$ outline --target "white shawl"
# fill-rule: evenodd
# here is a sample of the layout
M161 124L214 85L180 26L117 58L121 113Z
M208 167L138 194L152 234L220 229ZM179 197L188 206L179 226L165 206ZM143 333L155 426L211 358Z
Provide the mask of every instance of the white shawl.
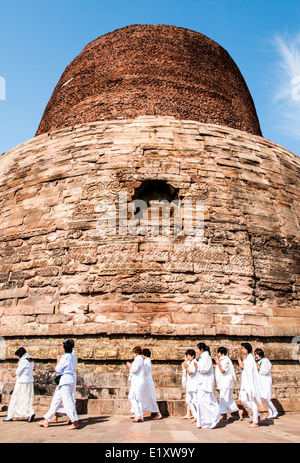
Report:
M139 401L141 401L143 392L145 386L144 363L142 355L137 355L134 360L130 369L130 373L129 378L131 382L131 385L128 398L130 399L134 398Z
M215 375L217 386L219 390L224 389L233 388L234 386L234 382L236 379L236 377L233 365L231 359L226 355L219 357L222 369L224 370L224 373L221 372L219 367L220 366L216 365L215 370Z
M242 372L241 383L241 391L245 391L251 399L255 399L258 404L262 406L260 395L261 386L260 381L259 375L255 360L252 354L250 352L244 360L244 367Z
M214 374L212 362L211 358L208 352L204 350L198 359L197 368L198 373L197 378L198 386L201 390L212 393L214 388Z

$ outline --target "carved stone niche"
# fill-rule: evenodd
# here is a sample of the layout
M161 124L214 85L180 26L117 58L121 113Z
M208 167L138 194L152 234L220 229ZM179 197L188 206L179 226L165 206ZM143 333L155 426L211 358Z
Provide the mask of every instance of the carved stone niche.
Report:
M148 206L151 206L151 201L160 201L165 200L171 202L179 199L179 194L178 189L174 188L171 183L164 180L143 180L140 186L136 188L133 195L132 200L136 200L136 199L145 201Z

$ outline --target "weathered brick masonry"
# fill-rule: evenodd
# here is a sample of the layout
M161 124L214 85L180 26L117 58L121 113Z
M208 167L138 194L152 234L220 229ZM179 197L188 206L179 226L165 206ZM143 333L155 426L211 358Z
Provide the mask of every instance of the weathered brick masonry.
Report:
M53 388L52 382L55 359L63 338L74 337L79 361L77 395L83 408L101 413L122 413L129 412L126 361L131 359L131 348L138 344L150 348L153 354L153 368L159 401L172 413L181 413L185 408L181 383L181 362L187 348L194 348L200 340L208 341L214 355L219 344L227 346L234 361L240 354L240 342L245 340L263 348L273 364L274 396L285 411L300 411L299 368L293 338L299 335L300 317L299 290L299 216L300 162L297 156L276 144L248 131L175 116L171 115L140 115L112 120L104 111L104 120L92 121L43 133L0 156L0 209L1 219L0 242L0 308L1 332L6 344L6 359L0 362L1 406L7 404L14 384L15 359L13 355L17 346L24 345L35 359L36 403L42 408L48 407ZM101 212L99 202L104 199L118 203L120 193L127 194L128 203L142 193L151 201L151 186L159 199L175 195L182 200L204 200L204 240L197 246L189 246L188 236L113 235L101 236L97 227ZM45 113L51 128L58 115L49 116ZM73 109L66 103L66 121Z
M89 44L85 48L64 71L49 101L36 135L66 127L88 122L121 118L134 118L140 115L154 115L173 116L177 119L192 120L222 125L247 131L254 134L262 135L251 95L237 66L228 53L218 44L204 35L187 29L163 25L134 25L117 30L100 37Z

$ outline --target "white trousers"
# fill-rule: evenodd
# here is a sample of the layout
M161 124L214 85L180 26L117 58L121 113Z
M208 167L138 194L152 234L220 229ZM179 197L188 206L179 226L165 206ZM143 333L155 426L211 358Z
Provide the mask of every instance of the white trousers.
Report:
M136 398L131 398L130 401L132 407L131 409L135 415L137 417L135 418L141 417L143 420L143 409L142 402L135 399Z
M76 405L76 393L77 379L77 375L75 371L73 374L74 383L73 381L72 388L73 386L72 395L73 399ZM61 407L56 411L61 415L66 415L66 413L63 407Z
M220 389L219 394L220 394L219 399L220 414L222 415L224 414L237 412L239 409L236 404L232 397L233 389L234 388L227 388L223 389Z
M197 392L197 428L205 425L211 428L215 427L218 422L219 422L220 418L220 411L218 403L213 392L209 392L205 391L198 387Z
M197 402L197 392L195 391L186 391L186 402L191 411L192 414L195 419L197 419L197 410L196 406Z
M66 384L68 385L57 386L54 393L50 406L49 411L43 416L47 421L51 421L53 417L60 407L63 407L66 414L72 423L75 421L78 421L78 416L76 410L76 404L74 400L73 391L73 384Z
M276 408L270 399L263 399L266 403L268 409L269 415L270 416L272 416L277 413L277 409Z
M250 398L248 394L244 391L243 390L240 394L239 400L241 400L241 402L249 408L253 415L253 423L258 423L258 418L260 415L258 411L257 403L256 403L255 399Z

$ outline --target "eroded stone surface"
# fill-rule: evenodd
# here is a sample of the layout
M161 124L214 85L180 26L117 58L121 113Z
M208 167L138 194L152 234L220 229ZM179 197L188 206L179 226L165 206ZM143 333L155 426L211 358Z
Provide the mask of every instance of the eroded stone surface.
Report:
M228 53L217 43L200 33L179 27L164 25L131 25L106 34L88 44L64 71L46 108L37 132L38 135L66 127L94 121L133 118L142 115L174 116L177 120L186 119L226 126L261 135L261 130L252 98L245 82L238 68Z
M299 214L299 158L275 144L239 131L193 122L177 121L171 117L144 117L128 121L99 122L40 136L21 145L1 157L1 284L0 291L2 323L7 334L66 334L103 333L202 334L279 335L291 336L299 334L299 270L298 266ZM129 203L141 182L152 179L164 181L176 189L181 199L204 200L205 238L198 246L187 247L186 236L143 236L121 235L101 237L97 229L97 223L102 214L97 210L100 200L109 199L118 203L120 194L126 193Z

